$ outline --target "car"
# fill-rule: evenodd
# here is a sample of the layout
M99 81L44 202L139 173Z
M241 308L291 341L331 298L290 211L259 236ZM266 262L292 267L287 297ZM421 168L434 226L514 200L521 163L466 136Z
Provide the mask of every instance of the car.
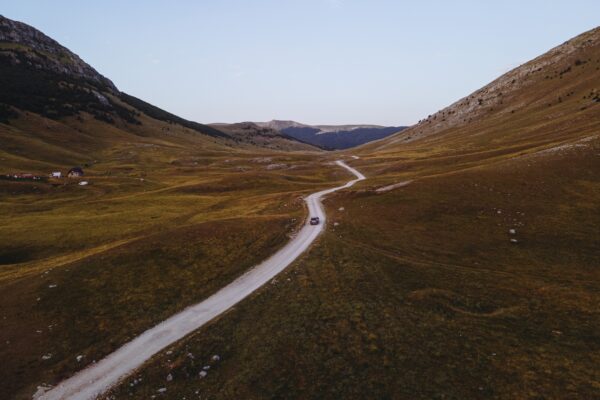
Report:
M310 220L310 225L318 225L320 221L319 217L312 217Z

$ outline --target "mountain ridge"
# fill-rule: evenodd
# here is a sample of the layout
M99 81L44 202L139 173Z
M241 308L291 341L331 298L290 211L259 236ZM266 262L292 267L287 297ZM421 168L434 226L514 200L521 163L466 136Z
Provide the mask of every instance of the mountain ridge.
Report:
M231 148L261 147L273 150L304 151L316 151L320 150L288 136L276 135L255 140L250 130L240 136L233 136L216 127L185 119L119 90L112 81L101 74L70 50L32 26L0 16L0 117L0 123L9 124L16 128L31 129L30 122L43 125L17 139L14 135L6 138L11 142L17 140L22 143L13 149L17 152L27 152L20 146L25 146L25 135L38 142L43 135L45 145L64 147L75 153L84 150L75 148L78 142L86 141L93 148L93 144L84 133L89 129L97 131L100 127L90 123L88 116L109 126L118 128L119 132L115 140L120 140L122 132L133 135L130 140L137 141L136 137L149 136L160 140L165 137L176 142L195 140L199 146ZM71 139L58 141L56 136L40 134L52 123L44 121L45 119L71 126L78 125L75 129L63 129L63 134ZM96 148L107 148L110 144L110 138L95 132L97 143ZM198 138L179 136L192 133L199 134ZM33 114L41 116L41 120L36 119ZM112 132L113 128L102 131Z
M121 91L107 78L98 72L74 53L32 26L0 16L0 82L4 89L0 95L0 120L6 122L11 117L17 116L11 107L40 114L52 119L77 115L82 111L90 113L97 119L112 123L117 119L121 119L130 124L140 124L139 115L141 111L153 118L170 123L175 122L208 136L227 138L226 134L205 125L183 119Z
M342 124L338 125L332 124L320 124L312 125L290 120L272 120L265 122L252 122L255 124L262 127L268 127L274 129L281 130L290 128L305 127L318 128L323 133L343 131L349 131L361 128L385 128L386 126L374 124Z
M330 150L341 150L357 146L387 137L406 128L402 126L398 127L391 127L369 124L326 125L310 125L290 120L273 120L266 122L254 122L257 126L269 128L277 130L284 134L302 141L308 143Z
M42 62L46 64L44 67L52 69L58 73L68 74L95 82L103 86L113 92L118 93L119 91L111 80L102 75L92 67L86 63L77 55L53 39L31 26L22 22L11 20L0 14L0 42L17 44L29 47L39 53L29 53L27 62L36 63L36 66L40 66ZM13 58L13 62L19 63L19 59Z
M539 56L501 75L486 85L423 119L408 129L379 143L382 147L394 143L402 142L406 143L437 134L449 129L458 129L492 114L496 116L503 115L512 115L536 105L545 105L564 101L571 96L567 90L569 84L555 85L564 93L555 93L545 90L539 82L543 81L562 80L566 82L573 76L572 72L576 72L587 64L595 64L595 71L598 71L598 60L593 59L593 49L600 46L600 27L596 27L558 45ZM527 99L519 98L520 94L528 90L534 94ZM590 50L590 57L584 59L580 54ZM541 90L529 90L530 86L538 85Z

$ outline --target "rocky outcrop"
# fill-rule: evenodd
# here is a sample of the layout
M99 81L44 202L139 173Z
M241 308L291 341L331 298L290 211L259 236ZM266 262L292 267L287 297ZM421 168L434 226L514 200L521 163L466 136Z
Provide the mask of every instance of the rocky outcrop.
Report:
M530 87L538 83L542 80L561 79L578 66L587 61L576 58L588 48L600 46L600 26L582 34L554 48L542 55L509 71L487 85L441 110L427 117L405 131L391 138L390 143L399 142L409 142L435 134L451 128L461 127L493 113L495 115L510 114L529 105L521 95L528 92Z
M98 120L111 124L119 121L138 125L142 123L138 117L143 113L152 118L169 123L176 123L200 133L215 137L230 138L219 130L195 122L186 120L118 90L110 80L100 74L78 56L51 38L29 25L0 16L0 95L0 123L10 123L11 119L18 118L18 110L31 112L53 119L76 116L83 112L91 115Z
M0 56L9 58L12 65L24 62L37 69L43 69L73 78L83 80L97 86L103 91L107 90L114 93L118 93L116 86L108 79L100 74L78 56L38 30L24 23L11 20L0 15Z

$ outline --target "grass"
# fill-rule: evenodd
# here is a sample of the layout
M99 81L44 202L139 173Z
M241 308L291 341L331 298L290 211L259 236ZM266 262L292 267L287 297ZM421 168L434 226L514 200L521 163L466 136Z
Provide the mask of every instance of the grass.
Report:
M515 90L506 91L502 104L471 113L469 123L452 123L433 129L425 122L396 135L353 151L362 158L350 161L369 178L326 201L329 218L327 230L312 249L270 284L206 327L162 352L105 397L112 398L244 398L327 399L350 398L414 399L563 399L598 398L600 392L599 355L600 255L600 157L598 106L589 94L600 86L598 40L523 78ZM377 188L408 180L412 183L384 193L376 193ZM401 140L423 132L420 140ZM210 366L204 379L199 374L205 366ZM167 393L159 395L157 389L166 387ZM576 58L589 61L575 66ZM214 354L221 356L218 362L211 361ZM572 67L569 73L553 73Z
M488 101L468 115L470 122L435 123L427 121L390 138L354 150L362 158L349 160L369 178L326 200L329 226L313 247L281 275L215 321L157 355L105 397L112 398L234 398L529 399L591 399L599 397L600 259L600 148L598 106L592 95L600 85L598 40L529 73L494 106ZM1 182L0 253L5 261L0 270L0 357L3 361L1 398L29 398L39 384L57 382L106 354L160 320L205 297L281 246L305 214L299 196L348 180L348 173L324 164L328 159L313 153L276 153L196 135L186 128L143 119L141 126L106 125L84 114L84 119L51 122L31 115L1 128L0 137L10 139L10 148L2 151L0 166L40 172L60 166L62 154L72 163L87 163L89 186ZM411 180L409 184L381 194L376 188ZM275 163L287 165L279 171L266 168Z
M1 328L3 369L3 396L25 398L40 382L54 383L93 361L104 356L134 336L187 306L203 299L282 246L304 218L302 195L332 184L337 179L327 171L315 171L311 164L295 159L298 168L284 177L281 171L270 173L259 163L252 170L244 172L241 186L239 173L221 171L219 166L216 173L205 167L206 172L200 179L192 172L173 177L172 185L164 181L129 187L115 178L88 176L93 185L84 188L74 185L46 189L42 192L4 198L0 236L2 240L0 277L2 312ZM78 363L74 358L73 353L85 355L85 361ZM49 361L40 358L47 353L53 354ZM226 164L230 168L240 161L236 160Z
M367 189L370 182L327 200L330 225L318 244L270 285L205 328L161 353L112 393L117 398L148 398L166 386L166 398L298 398L440 398L453 399L476 398L594 398L598 393L598 345L600 290L597 263L600 248L598 235L600 186L597 175L599 142L590 150L542 158L529 167L527 158L425 179L381 195ZM198 378L204 365L211 365L206 378ZM222 357L218 363L210 360L215 353Z
M240 144L234 149L229 141L198 134L187 128L142 117L143 125L110 125L86 115L54 121L29 113L0 127L0 137L8 139L0 154L0 168L7 172L31 172L44 175L56 170L66 171L74 165L82 165L86 175L80 179L51 179L46 182L0 181L0 355L3 367L0 371L0 398L30 398L41 383L54 384L90 363L103 357L139 333L180 310L205 298L283 245L305 217L303 195L334 185L346 177L332 165L325 168L315 153L283 153ZM282 169L268 170L269 163L286 164ZM80 180L88 180L89 186L78 186ZM80 363L74 357L80 354L85 356Z

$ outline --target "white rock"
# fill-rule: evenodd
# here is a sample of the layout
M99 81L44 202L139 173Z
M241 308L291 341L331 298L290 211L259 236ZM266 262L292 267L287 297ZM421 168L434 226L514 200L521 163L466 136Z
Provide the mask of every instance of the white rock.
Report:
M211 367L208 365L207 365L203 367L203 371L204 369L205 371L210 369Z
M81 362L82 358L83 360L83 355L78 355L76 358L77 362Z
M344 207L341 207L337 210L342 211L346 210L345 209Z
M516 234L516 230L514 229L509 229L509 233L512 235L515 235Z
M203 370L199 372L199 377L202 378L206 377L207 376L207 372Z
M42 385L37 387L37 390L33 396L33 400L35 400L42 396L45 393L51 389L51 386L49 385L44 384Z
M269 170L273 170L278 169L287 168L287 165L282 163L273 163L275 164L270 164L265 167L265 169Z
M52 358L52 354L50 353L47 354L42 356L42 360L48 360Z
M57 284L52 284L47 287L51 288L56 288L57 286Z
M511 241L509 242L513 243L517 243L518 242L517 239L513 239L515 238L509 240Z
M165 388L161 388L156 391L159 393L164 393L168 390Z
M172 374L168 374L166 378L167 382L171 382L173 379L173 378Z

